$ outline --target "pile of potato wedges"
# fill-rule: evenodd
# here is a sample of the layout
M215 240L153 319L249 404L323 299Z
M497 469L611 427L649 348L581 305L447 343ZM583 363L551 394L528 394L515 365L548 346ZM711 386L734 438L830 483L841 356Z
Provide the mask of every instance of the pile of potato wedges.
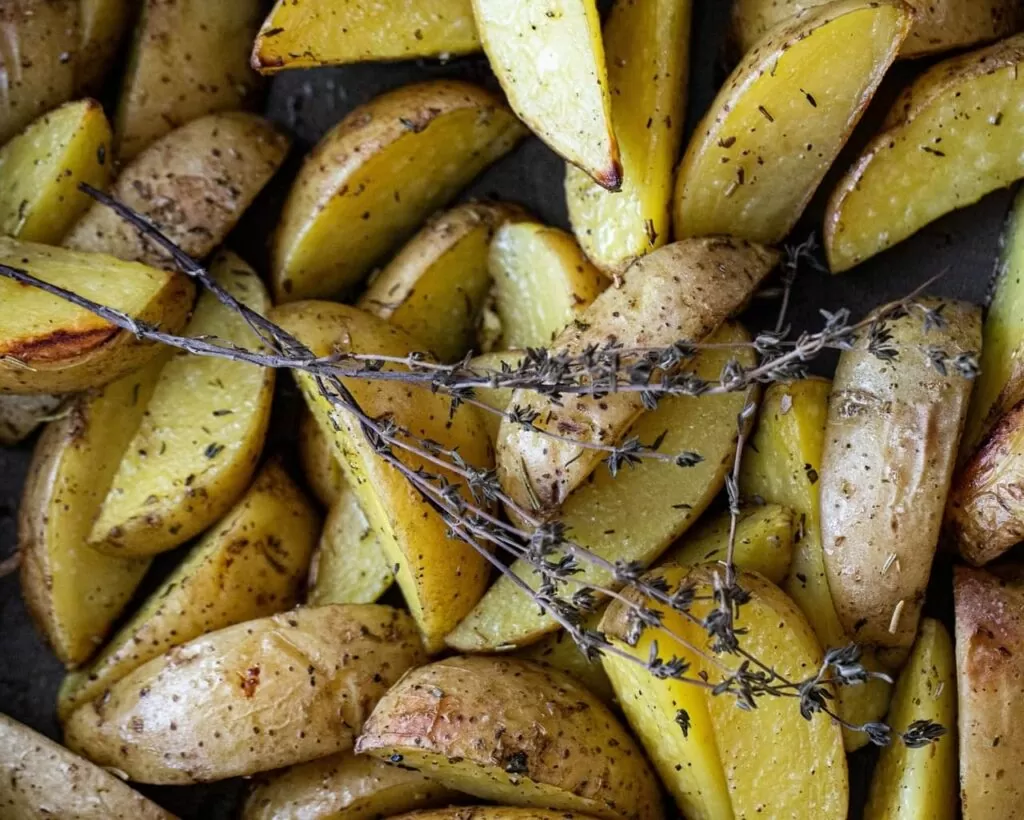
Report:
M733 0L720 54L725 77L707 110L687 129L695 23L713 0L0 0L0 446L32 454L1 594L19 595L39 637L66 672L52 705L61 735L0 713L0 818L173 818L170 788L246 779L237 815L252 820L1024 819L1024 193L991 250L993 282L985 305L918 292L849 321L832 378L808 375L816 327L789 334L785 307L801 298L801 277L857 276L860 267L942 218L1024 178L1024 8L1018 0ZM583 653L529 552L481 550L418 485L430 472L465 501L472 476L493 476L501 501L485 508L499 532L557 523L587 555L559 588L586 605L582 627L607 642L605 652ZM304 154L288 130L261 113L268 77L354 63L421 60L422 80L385 91L342 115ZM655 399L628 384L577 395L538 390L506 377L526 361L598 351L675 351L665 380L687 374L701 388ZM453 398L428 383L348 373L332 388L312 369L263 366L264 320L318 361L371 361L384 373L453 363L494 375L493 383ZM549 193L559 209L464 190L496 163L522 163L524 142L540 140L565 166ZM818 675L825 709L804 713L790 692L738 701L714 682L763 661L775 681L803 682L852 644L865 671L855 682ZM743 653L713 637L724 577L742 590L733 623ZM384 420L425 446L396 453L368 434L365 419ZM611 470L608 456L628 441L679 457L637 457ZM821 260L803 265L791 248L816 229ZM473 83L433 72L434 64L470 65ZM651 591L674 591L690 602L675 609ZM135 222L100 200L105 193L135 213ZM559 211L567 223L547 224L534 211ZM656 624L637 629L637 613L654 610Z

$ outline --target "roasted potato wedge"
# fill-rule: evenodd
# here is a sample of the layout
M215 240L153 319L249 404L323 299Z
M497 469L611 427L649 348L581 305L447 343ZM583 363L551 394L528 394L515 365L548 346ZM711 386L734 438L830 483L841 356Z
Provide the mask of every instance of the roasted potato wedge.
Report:
M458 793L437 784L418 772L389 764L367 756L359 756L346 752L300 764L268 778L254 789L246 801L242 816L242 820L282 820L286 818L301 818L305 820L370 820L416 809L440 806L459 798Z
M879 357L870 350L871 340L866 337L841 354L830 400L820 478L822 544L828 583L839 620L859 644L900 649L909 648L914 641L943 519L943 513L972 384L950 364L940 373L926 351L937 348L952 357L981 349L981 310L970 304L923 298L917 301L921 309L942 307L943 327L929 329L918 310L884 323L897 354L892 360Z
M0 715L0 816L14 820L43 820L47 818L66 818L70 820L175 820L174 816L132 789L112 774L76 755L26 726L4 715Z
M275 460L262 469L246 495L190 552L89 665L66 676L58 696L58 713L63 721L77 708L101 696L113 683L160 654L200 636L242 622L287 610L296 604L316 540L320 522L318 513Z
M398 7L369 0L326 0L278 0L262 26L252 51L252 67L263 74L272 74L282 70L369 61L455 56L474 52L480 48L470 0L414 0Z
M0 149L0 233L27 241L56 245L93 201L77 188L82 181L103 190L109 184L113 162L109 156L112 134L101 105L94 100L87 99L67 104L41 117Z
M608 820L662 818L660 789L638 746L607 706L567 675L524 661L507 658L455 657L433 663L410 672L382 698L366 722L355 746L358 754L367 754L415 769L444 786L488 800L512 805L582 812Z
M65 401L65 397L43 394L34 395L0 395L0 445L11 445L19 443L33 433L38 426L58 413Z
M607 676L599 659L590 660L582 652L564 629L545 635L542 639L515 652L513 656L559 670L571 676L607 703L614 703L615 695ZM586 617L586 629L597 629L603 612L595 612Z
M306 159L293 184L278 226L272 258L272 280L276 302L335 296L356 286L377 262L488 165L509 151L527 132L500 99L475 85L455 81L435 81L404 87L382 95L353 111L323 138Z
M341 466L326 435L320 427L312 413L306 408L301 414L299 422L299 458L306 481L316 498L326 507L330 507L340 496L346 486Z
M494 806L481 806L479 807L455 807L415 812L394 817L392 820L593 820L592 816L575 812L557 811L542 809Z
M623 175L618 146L612 127L610 97L598 9L594 0L558 0L554 5L546 0L520 0L512 5L503 0L473 0L474 15L485 53L515 113L555 152L583 170L607 190L619 191Z
M397 566L396 579L421 630L429 652L442 648L444 637L480 599L490 575L487 560L465 542L449 538L447 525L403 474L378 454L364 437L359 422L348 413L337 410L306 373L296 375L308 405L332 443L362 509L381 542L389 565ZM364 412L376 417L385 412L398 424L455 450L470 464L482 469L493 463L490 443L473 406L461 406L452 418L449 399L426 388L415 388L398 382L342 380ZM404 356L419 345L407 333L357 308L326 302L305 302L276 308L270 317L317 355L349 351ZM414 469L429 463L400 452L403 463ZM460 486L463 482L452 473L450 480Z
M153 555L176 547L206 529L227 512L247 487L255 471L269 422L275 377L274 370L242 362L178 353L164 366L141 423L124 454L90 533L91 546L120 557ZM200 295L194 314L185 330L185 336L213 336L242 348L259 349L258 337L241 315L222 304L211 291ZM258 275L236 255L226 252L217 257L210 274L226 291L255 311L263 314L270 306L268 294Z
M134 4L126 0L79 0L80 55L76 68L76 79L77 87L90 93L99 90L107 72L116 58L119 46L134 13Z
M106 384L146 363L157 354L158 348L133 336L87 310L37 288L21 285L8 278L1 278L0 291L0 393L28 394L70 392ZM42 280L118 310L170 333L180 331L192 308L194 289L192 283L182 274L157 270L142 264L127 262L99 253L85 253L0 237L0 263L24 270Z
M868 803L864 815L867 820L956 820L957 810L956 674L953 642L944 626L934 619L925 618L921 621L920 632L908 661L896 684L887 720L894 731L905 732L916 720L930 720L944 727L947 733L926 748L914 749L897 740L882 750L872 778Z
M1023 175L1016 135L1024 125L1024 92L1016 81L1024 56L1024 35L1018 35L986 48L942 62L918 77L893 105L882 131L866 148L832 193L825 219L825 246L832 271L844 271L905 239L944 214L973 203L992 191L1012 183Z
M586 257L571 235L560 229L533 222L507 223L497 230L491 243L487 265L494 284L494 302L502 330L501 345L507 348L520 349L549 346L555 338L599 296L609 282Z
M480 407L480 417L492 442L496 441L503 416L514 392L512 388L480 388L475 391L475 397L477 401L498 412L490 412ZM515 352L504 351L481 354L470 361L470 367L497 372L501 372L503 367L518 366L522 359L522 354Z
M909 31L912 15L902 0L843 0L812 10L764 38L735 69L697 129L680 166L675 192L674 225L676 237L728 234L769 244L780 242L790 233L871 99Z
M424 662L423 650L412 619L402 611L382 606L330 606L297 610L232 626L175 648L141 666L109 688L101 704L93 701L74 712L64 726L67 745L100 765L116 767L137 782L167 784L205 782L270 770L351 749L355 736L379 697L408 669Z
M496 230L507 220L521 218L521 212L509 205L473 202L459 206L431 220L370 283L357 306L406 330L442 361L451 361L461 357L474 347L476 333L491 286L487 253Z
M620 275L634 260L666 243L671 233L670 212L674 168L682 141L686 104L692 0L656 0L642 3L620 0L614 4L604 27L604 43L607 59L612 124L619 146L623 175L621 190L613 194L594 182L586 173L571 165L566 170L565 188L569 218L580 245L594 264L610 275Z
M142 0L136 25L133 48L123 80L115 124L116 149L120 161L130 161L149 145L176 128L209 114L243 108L254 99L259 78L249 67L249 52L262 18L260 0L218 0L212 3L201 0Z
M692 467L681 467L670 461L647 459L615 476L602 466L566 500L556 516L567 528L573 541L609 561L635 561L647 567L702 514L722 488L734 456L737 438L737 415L758 396L756 388L746 391L699 397L680 396L662 399L655 410L641 414L628 433L647 443L665 434L660 451L676 455L688 452L700 453L704 460ZM496 651L526 645L559 628L557 621L541 609L513 580L503 575L447 639L451 646L462 652ZM704 351L691 365L698 376L708 380L718 379L725 364L734 356L745 368L754 364L750 349L718 348ZM611 572L580 559L582 571L564 588L572 594L578 581L619 588ZM721 343L749 341L748 333L738 324L726 323L712 339ZM512 571L535 590L541 581L531 564L520 559L513 564Z
M600 626L615 646L635 657L638 663L606 652L602 661L628 718L681 811L686 817L833 817L847 816L848 776L840 726L822 713L805 720L792 698L760 697L756 709L741 710L732 695L715 695L690 681L658 678L645 669L655 641L659 658L677 657L691 663L691 676L703 673L712 681L722 680L722 666L731 671L739 665L739 656L713 652L707 631L679 613L650 603L664 613L665 630L647 628L631 646L630 609L621 600L612 601ZM736 582L752 596L738 611L735 626L742 630L741 646L756 657L771 658L772 667L790 680L802 680L822 665L823 653L808 622L792 600L761 576L741 571ZM654 570L648 578L661 577L673 591L682 583L694 583L697 600L689 611L701 619L711 610L715 575L725 570L711 565L692 567L670 565ZM625 591L625 599L640 605L646 599L633 587ZM677 724L683 709L690 727L683 732ZM764 739L771 738L773 753L765 754Z
M626 273L621 287L605 290L552 344L553 349L572 355L613 340L625 348L669 345L681 340L700 341L713 332L729 316L743 307L760 281L773 268L778 255L763 247L731 239L709 238L671 244L636 262ZM496 448L496 460L503 489L519 506L548 514L558 509L568 496L594 470L602 456L601 451L584 447L574 442L554 440L541 432L571 430L577 442L607 444L618 442L644 409L638 393L616 393L600 399L580 396L564 403L517 389L510 402L539 412L535 431L506 419L500 427Z
M1001 577L982 570L957 567L954 577L956 664L958 680L958 720L960 755L960 790L964 820L1017 816L1024 800L1024 781L1020 776L1024 754L1024 726L1019 718L1016 695L1024 690L1024 574L1019 567L1002 567Z

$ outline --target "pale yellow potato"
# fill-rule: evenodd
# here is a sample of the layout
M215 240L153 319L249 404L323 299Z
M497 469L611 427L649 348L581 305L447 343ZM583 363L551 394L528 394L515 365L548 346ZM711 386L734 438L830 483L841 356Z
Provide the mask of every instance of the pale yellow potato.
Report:
M671 232L670 205L675 167L683 137L687 89L692 0L616 0L603 28L611 102L611 122L619 146L623 175L621 190L615 193L608 192L575 166L567 166L565 184L568 215L578 242L594 264L612 276L623 272L635 259L667 243Z
M591 660L584 655L570 636L563 628L558 631L546 635L538 641L516 651L513 656L556 669L573 677L592 693L599 696L605 703L615 703L615 694L599 658ZM587 615L585 621L585 628L597 630L603 613L603 609Z
M491 288L491 278L488 269L488 250L496 231L505 221L522 218L520 209L500 203L472 202L445 212L430 220L370 283L358 302L358 306L406 330L442 361L457 360L474 347L485 304Z
M149 145L176 128L212 113L240 109L255 101L259 76L249 68L249 53L262 16L261 2L256 0L141 0L133 38L132 51L123 78L115 124L116 150L120 161L130 161Z
M506 153L527 133L503 102L486 90L464 82L440 80L407 86L382 95L349 113L309 154L294 181L282 213L273 248L271 277L276 302L337 296L356 286L377 263L418 227L427 216L446 203L479 172Z
M79 24L81 41L80 54L76 67L76 83L78 88L91 92L99 90L106 75L116 57L120 43L131 21L135 4L125 0L79 0Z
M407 613L379 605L333 605L319 608L304 608L231 626L179 646L150 661L115 683L101 702L89 703L73 713L64 727L67 746L100 765L114 767L136 782L173 785L213 781L275 769L351 749L357 733L379 698L407 670L425 661L414 623Z
M915 720L930 720L944 727L947 733L934 743L919 749L911 749L897 739L882 750L871 781L870 794L864 816L866 820L955 820L957 813L957 758L956 717L957 683L953 641L942 623L930 618L923 618L920 625L920 632L909 659L896 684L887 721L894 731L905 732Z
M454 807L416 812L396 816L391 820L593 820L592 816L573 812L516 807L492 806L481 806L477 807Z
M92 547L120 557L153 555L177 547L207 528L227 512L244 491L255 471L269 423L275 380L275 370L217 357L200 357L178 352L164 365L142 421L123 456L89 536ZM184 336L211 336L246 349L260 349L259 338L241 315L220 302L211 291L202 292ZM223 289L259 314L270 308L269 295L256 273L236 255L224 251L213 263L210 274Z
M555 338L598 297L609 282L587 258L571 235L561 229L534 222L509 222L496 231L486 264L494 283L493 296L502 331L501 346L514 349L550 346Z
M364 726L355 751L416 769L442 785L483 799L511 805L582 812L611 820L654 820L663 817L659 785L636 743L608 707L569 676L529 662L508 658L454 657L413 670L383 696Z
M20 285L7 277L0 280L0 393L24 394L70 392L106 384L145 364L157 354L158 347L120 329L91 312L37 288ZM99 253L85 253L0 237L0 263L20 269L46 282L68 290L172 333L181 331L193 306L194 286L183 274L158 270L139 263L127 262Z
M769 244L780 242L790 233L870 101L909 30L912 17L909 8L899 0L842 0L813 10L774 31L757 45L731 74L700 124L686 151L677 178L674 205L675 237L727 234Z
M298 601L320 525L320 517L277 461L268 462L239 503L196 544L160 587L155 590L89 665L66 676L58 694L58 715L64 721L77 708L103 695L112 684L163 652L203 635L235 624L291 609Z
M53 817L68 820L175 820L174 816L132 789L112 774L76 755L26 726L4 715L0 715L0 816L14 820L46 820Z
M673 243L634 263L626 273L621 286L605 290L550 346L559 351L575 356L593 345L601 346L612 340L626 348L666 346L681 340L697 342L710 335L727 318L743 308L757 286L777 262L777 253L758 245L719 237ZM593 471L605 453L576 443L609 445L618 442L644 409L638 392L621 392L598 399L580 395L562 403L519 389L513 394L512 403L540 412L533 431L507 419L501 424L496 448L496 457L502 488L520 507L548 514L559 508L572 491ZM564 432L571 429L573 441L560 441L544 435L544 431Z
M325 507L329 507L338 499L345 489L344 477L341 466L326 435L309 409L303 409L300 415L299 424L298 448L301 467L307 483L314 495Z
M86 99L66 104L42 116L0 149L0 233L23 240L53 245L58 244L65 234L93 201L77 187L83 182L104 190L110 181L113 162L110 152L112 133L101 105L94 100Z
M1024 126L1024 91L1016 80L1024 58L1024 35L1017 35L986 48L946 60L919 76L894 104L881 131L866 148L832 193L825 219L825 246L832 271L844 271L905 239L944 214L976 202L985 195L1024 176L1024 160L1018 147Z
M489 577L489 563L471 545L450 536L441 515L424 500L408 478L373 449L353 415L335 407L307 374L295 374L307 403L331 442L360 505L381 542L388 564L397 568L396 578L430 652L441 649L445 635L465 616L482 595ZM450 419L450 400L426 387L413 387L396 382L341 380L365 413L376 418L386 412L395 423L458 453L478 470L493 465L491 447L475 408L463 404ZM407 333L361 310L336 303L304 302L276 308L270 318L319 356L347 352L403 357L418 345ZM395 455L408 469L423 467L436 474L437 466L396 447ZM448 478L459 486L464 482L450 472Z
M252 66L264 75L288 69L371 61L439 57L443 59L476 51L480 48L470 0L406 0L399 4L369 0L278 0L260 29L252 54Z
M51 420L60 410L65 401L65 397L45 394L33 395L0 395L0 445L11 445L19 443L33 433L36 428L46 420Z
M480 408L480 417L492 442L496 442L502 419L514 392L513 388L481 387L474 390L474 398L497 413ZM512 351L484 353L472 359L469 364L470 368L501 373L503 366L518 367L522 359L521 353Z

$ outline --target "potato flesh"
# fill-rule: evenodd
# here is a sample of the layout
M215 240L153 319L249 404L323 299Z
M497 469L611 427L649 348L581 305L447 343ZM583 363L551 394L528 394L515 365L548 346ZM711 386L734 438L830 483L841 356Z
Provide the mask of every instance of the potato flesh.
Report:
M594 820L590 816L575 812L555 811L539 809L499 806L453 807L396 816L391 820Z
M326 435L321 429L312 413L307 409L303 409L299 423L299 459L306 482L309 488L324 507L331 507L342 494L346 486L341 466Z
M599 658L590 661L583 653L565 630L561 629L557 632L546 635L540 640L514 653L514 657L544 665L568 674L579 682L592 693L598 696L606 703L612 704L616 697ZM585 628L597 630L603 612L598 611L585 616Z
M521 354L510 352L494 352L483 354L474 358L470 362L471 368L501 372L503 363L507 363L511 367L517 367L521 361ZM478 401L503 414L507 409L514 392L512 388L498 388L483 387L475 389L475 397ZM496 441L503 416L496 412L490 412L481 408L479 414L482 421L492 442Z
M108 161L112 137L110 127L99 103L90 99L67 104L42 117L0 149L0 233L26 241L56 245L93 200L77 188L80 183L87 183L101 190L106 188L111 175L112 159Z
M771 244L779 242L789 234L872 97L909 29L910 15L899 0L845 0L810 13L762 41L733 72L697 130L680 167L675 194L674 225L676 237L726 234Z
M986 194L1024 176L1024 159L1018 149L1024 126L1024 105L1017 74L1024 57L1024 35L1018 35L988 48L938 64L915 81L891 111L885 128L869 146L833 192L826 217L826 248L833 272L843 271L905 239L945 213L974 203Z
M400 10L391 5L373 0L278 0L257 36L252 58L253 66L262 73L268 74L287 69L368 61L442 57L471 53L480 48L470 0L415 0L403 3Z
M663 245L671 234L670 205L674 170L683 135L688 73L688 45L692 12L692 0L659 0L643 3L616 1L604 28L613 127L619 146L623 171L622 189L613 195L575 166L567 166L565 188L570 221L579 243L593 263L609 274L622 273L635 259Z

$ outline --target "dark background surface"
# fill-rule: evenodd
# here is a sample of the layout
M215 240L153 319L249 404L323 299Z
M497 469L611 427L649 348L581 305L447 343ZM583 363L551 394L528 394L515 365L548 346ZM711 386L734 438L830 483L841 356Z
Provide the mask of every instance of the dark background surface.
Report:
M983 302L997 257L1000 232L1012 197L1009 191L998 191L974 206L946 217L892 250L840 277L807 269L796 282L790 316L796 330L820 327L819 309L851 308L856 318L878 304L902 296L938 273L945 274L930 290L946 296ZM232 236L232 246L259 267L264 261L267 240L290 177L306 150L352 108L387 90L410 82L439 77L459 77L497 87L483 58L465 58L443 65L425 62L341 67L282 73L269 84L266 112L297 140L290 162ZM53 707L63 670L33 628L23 607L16 574L0 579L0 710L52 737L60 738ZM485 172L463 195L496 197L524 204L544 221L568 228L562 189L563 162L533 138ZM695 0L688 127L691 132L726 74L720 60L730 4L724 0ZM201 787L140 788L182 818L232 818L246 785L241 780ZM21 447L0 451L0 560L15 549L17 507L33 441ZM835 169L848 168L853 152L869 138L897 90L925 66L919 63L896 65ZM949 561L940 556L933 578L928 608L950 621ZM874 756L871 750L854 755L850 783L857 817ZM295 415L286 411L275 414L274 446L288 448ZM793 236L797 242L820 228L823 204L820 195ZM180 554L179 550L158 561L144 587L150 589ZM835 359L824 356L813 367L828 375ZM749 318L750 327L760 327L761 316ZM832 186L828 179L821 188L826 195Z

